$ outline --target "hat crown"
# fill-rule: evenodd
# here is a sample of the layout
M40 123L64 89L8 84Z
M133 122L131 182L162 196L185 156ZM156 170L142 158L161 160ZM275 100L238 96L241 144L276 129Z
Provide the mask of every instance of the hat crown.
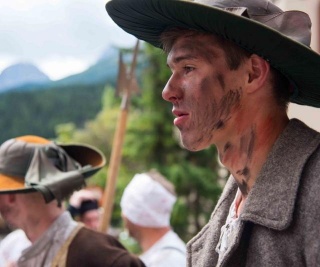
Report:
M43 150L48 160L57 168L62 171L67 171L76 169L76 166L72 164L66 164L67 159L64 151L57 146L55 146L52 142L40 143L29 142L18 138L14 138L16 139L11 139L3 143L0 147L0 169L2 173L16 177L25 178L36 150Z
M309 47L311 42L311 21L309 17L306 13L299 11L289 11L285 12L283 11L268 0L201 0L194 0L193 2L211 7L223 9L224 10L250 19L258 22L273 29L287 37Z
M0 147L0 168L1 172L10 175L17 177L24 178L25 174L26 174L33 156L35 148L35 146L43 146L40 144L27 143L19 140L14 139L10 139L2 144Z
M255 15L262 15L273 14L281 12L283 12L280 8L274 5L274 4L267 0L226 0L228 1L222 0L194 0L194 2L196 2L200 4L203 4L220 8L242 7L245 7L250 15L252 14Z
M81 144L59 145L42 137L32 136L22 136L5 141L0 147L0 192L5 193L13 193L18 192L20 193L37 191L41 193L47 203L54 199L56 199L60 205L63 198L67 197L74 191L81 188L85 185L85 179L91 176L103 167L105 163L105 159L102 153L96 148Z

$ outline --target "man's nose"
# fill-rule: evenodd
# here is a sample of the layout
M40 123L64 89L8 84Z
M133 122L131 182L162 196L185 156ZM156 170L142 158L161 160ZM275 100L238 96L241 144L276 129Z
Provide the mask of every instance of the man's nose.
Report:
M176 102L177 100L181 98L181 91L178 86L177 82L174 76L171 76L164 88L162 92L162 95L163 99L169 102Z

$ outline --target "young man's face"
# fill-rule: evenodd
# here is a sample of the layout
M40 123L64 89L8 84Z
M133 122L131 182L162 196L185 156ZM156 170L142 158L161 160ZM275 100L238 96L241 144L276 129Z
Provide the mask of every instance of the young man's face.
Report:
M230 124L235 123L233 120L233 115L240 107L242 98L245 75L245 69L241 66L236 70L231 70L227 64L224 52L213 35L201 35L192 37L181 37L176 40L167 58L168 65L173 72L163 91L162 95L165 100L170 101L173 105L173 113L176 117L174 124L180 131L182 142L187 149L194 151L204 149L212 144L216 144L224 138L230 129Z

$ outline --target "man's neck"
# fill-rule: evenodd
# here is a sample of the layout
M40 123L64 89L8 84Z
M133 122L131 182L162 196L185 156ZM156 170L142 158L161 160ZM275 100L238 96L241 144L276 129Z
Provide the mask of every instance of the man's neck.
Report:
M141 232L140 239L139 241L142 251L145 252L149 249L158 241L167 233L169 232L171 228L169 227L164 227L162 228L144 228Z
M39 213L34 216L28 218L28 219L22 229L24 230L28 238L31 242L32 243L36 242L50 227L55 220L63 213L63 210L59 209L58 209L54 212L52 211L48 212L48 211L43 213L42 216L38 216L41 215Z
M236 127L237 129L231 137L223 143L217 145L221 162L222 162L234 177L238 185L244 201L254 184L261 169L267 158L267 157L275 142L290 120L288 118L285 114L281 117L278 112L277 114L262 117L251 115L253 118L250 123L244 120L242 126L240 121Z

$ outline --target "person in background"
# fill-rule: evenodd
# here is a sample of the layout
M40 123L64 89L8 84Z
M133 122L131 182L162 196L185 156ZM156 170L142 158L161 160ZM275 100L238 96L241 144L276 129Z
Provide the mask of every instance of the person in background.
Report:
M164 50L167 54L167 64L171 71L171 75L162 92L162 97L172 104L172 112L175 117L173 124L179 129L181 141L185 148L191 151L199 151L214 145L221 161L231 174L208 223L187 245L187 266L211 267L216 266L240 267L275 266L279 267L294 266L320 266L320 222L320 134L297 119L289 119L287 111L289 102L316 107L320 107L320 55L310 48L311 34L311 20L306 13L299 11L283 11L269 0L196 0L192 1L176 0L109 0L106 5L107 11L113 20L127 32Z
M94 230L98 230L101 218L101 213L99 205L99 196L91 190L87 189L83 189L73 193L69 200L68 210L73 218L75 219L79 216L79 221L83 223L85 226Z
M186 257L185 244L173 230L170 225L170 219L173 206L176 201L176 196L173 184L171 183L157 171L153 170L146 173L136 174L125 189L121 199L121 207L125 228L129 231L129 235L136 239L140 246L143 252L140 257L147 267L184 267L186 264Z
M22 136L5 141L0 147L0 214L9 227L22 229L32 245L25 249L16 263L17 267L47 267L51 266L80 267L110 266L115 267L122 267L126 266L139 267L145 265L135 256L130 254L116 239L111 236L91 230L74 221L62 205L62 201L75 191L85 186L85 180L94 174L105 165L105 158L99 150L91 146L76 144L58 144L38 136Z

